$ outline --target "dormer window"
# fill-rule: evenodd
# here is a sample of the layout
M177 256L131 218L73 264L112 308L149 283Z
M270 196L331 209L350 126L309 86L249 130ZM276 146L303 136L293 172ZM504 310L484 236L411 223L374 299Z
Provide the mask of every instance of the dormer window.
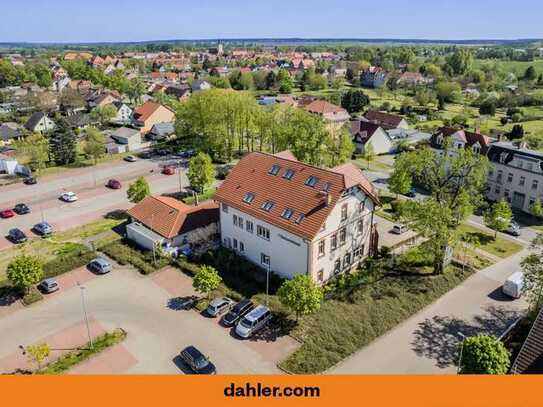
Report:
M255 195L253 193L249 192L244 196L243 201L244 202L248 204L250 204L254 201L255 197Z
M325 192L329 192L331 188L331 183L329 182L325 182L323 185L322 191L323 190Z
M268 200L267 200L262 204L261 209L262 209L268 212L273 208L274 204L272 201Z
M297 224L301 224L305 218L305 215L302 213L301 212L295 222Z
M273 164L268 173L275 176L276 175L279 173L281 167L279 165L275 164Z
M281 214L281 217L288 220L289 219L290 219L294 211L290 208L285 208Z
M291 180L293 177L295 173L294 170L290 169L287 169L283 175L283 179L284 178L288 180Z
M310 176L306 179L305 184L306 185L312 187L314 187L318 182L318 178L314 176Z

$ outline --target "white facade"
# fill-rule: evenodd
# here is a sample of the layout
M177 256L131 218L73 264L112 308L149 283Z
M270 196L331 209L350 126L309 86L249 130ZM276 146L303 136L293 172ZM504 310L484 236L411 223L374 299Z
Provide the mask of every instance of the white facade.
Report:
M347 192L335 205L321 230L313 240L309 240L254 217L235 208L221 204L220 216L221 236L222 244L265 269L270 266L271 271L284 278L292 278L299 274L309 274L318 283L324 282L340 272L348 271L369 253L373 207L373 201L356 187Z
M130 123L132 118L132 113L133 113L132 109L125 104L123 102L117 110L117 113L115 117L111 119L112 122L121 124Z
M390 152L394 149L394 144L391 138L382 128L378 128L366 143L362 143L357 140L358 136L355 139L355 146L357 152L364 153L366 147L371 144L375 154L385 154ZM364 137L363 131L360 137Z

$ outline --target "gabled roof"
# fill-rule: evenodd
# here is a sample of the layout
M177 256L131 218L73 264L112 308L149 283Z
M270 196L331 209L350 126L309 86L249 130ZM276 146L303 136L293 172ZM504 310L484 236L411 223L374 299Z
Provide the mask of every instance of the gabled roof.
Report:
M466 147L471 147L477 143L481 147L480 154L486 155L487 152L492 140L488 136L481 134L477 131L475 132L471 132L466 130L453 127L442 127L437 130L432 136L432 144L437 145L437 136L441 135L446 138L453 136L457 137L466 144Z
M33 131L34 129L43 118L46 117L46 114L42 112L36 112L34 113L33 113L25 124L25 128L29 130Z
M286 152L275 155L258 152L253 152L244 156L232 170L223 183L217 188L215 199L298 236L312 240L316 236L338 200L346 189L357 185L377 203L378 201L369 182L357 167L341 166L331 170L319 168L286 158ZM280 216L286 208L290 209L294 212L288 220ZM273 207L268 212L261 208L266 201L273 201ZM255 198L249 203L243 202L248 193L253 194ZM305 185L310 177L316 177L316 182L314 186ZM290 180L284 177L288 169L295 173ZM273 165L277 171L276 175L269 173ZM302 213L303 221L296 223Z
M367 141L380 127L379 125L374 123L361 120L356 120L351 122L351 135L355 137L359 135L362 136L360 141L363 142Z
M162 108L172 111L159 103L151 101L147 101L141 106L135 109L134 114L135 118L139 121L145 122L151 115L155 113L158 109Z
M219 215L218 207L213 201L206 201L197 206L189 206L174 198L161 196L148 196L128 211L129 215L155 232L166 238L172 238L218 221Z
M0 140L7 141L14 138L21 136L20 129L19 125L15 123L11 122L7 122L0 125Z
M532 373L543 374L543 308L542 308L533 324L531 329L518 355L515 360L511 369L511 373L515 374Z
M338 106L328 102L324 100L315 100L305 106L305 110L309 112L324 115L322 114L335 113L341 113L346 112L346 110Z
M377 111L369 110L363 115L367 120L378 124L385 129L390 129L397 128L403 119L403 117L396 115L388 113Z

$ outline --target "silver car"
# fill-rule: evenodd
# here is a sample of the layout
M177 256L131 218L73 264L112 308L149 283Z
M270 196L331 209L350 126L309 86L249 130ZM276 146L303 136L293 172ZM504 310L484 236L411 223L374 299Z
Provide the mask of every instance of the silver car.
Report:
M111 271L112 269L112 265L106 259L99 257L98 257L94 259L87 265L90 270L95 272L99 274L105 274Z
M53 278L48 278L44 280L38 285L38 289L47 294L52 293L59 290L61 288L60 287L57 281Z
M206 311L208 315L212 317L216 317L228 311L233 307L234 303L232 299L225 297L216 298L211 301Z

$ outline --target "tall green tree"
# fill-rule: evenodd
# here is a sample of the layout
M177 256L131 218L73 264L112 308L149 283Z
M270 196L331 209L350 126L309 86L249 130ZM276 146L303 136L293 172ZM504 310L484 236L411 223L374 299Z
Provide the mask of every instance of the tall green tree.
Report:
M502 232L507 229L510 225L513 217L511 208L509 204L504 200L500 200L492 205L490 209L484 213L484 218L485 224L496 232L494 234L494 239L496 239L498 231Z
M479 335L465 339L463 344L462 355L460 370L460 374L507 374L510 364L510 355L503 343L493 336L485 335Z
M89 115L92 122L97 123L101 126L104 126L110 122L110 120L114 118L117 114L117 109L111 104L103 106L94 108Z
M531 215L537 218L543 218L543 206L540 199L536 199L536 201L534 202L530 208L530 211Z
M213 184L215 174L215 170L210 156L204 153L200 152L189 161L189 165L187 175L191 185L197 192L203 192Z
M521 262L522 269L524 274L524 284L523 291L526 295L533 309L537 311L543 305L543 234L539 233L532 241L530 247L530 252Z
M296 321L302 315L306 315L317 311L320 307L323 300L323 293L320 287L318 287L308 275L297 275L294 279L285 281L278 290L277 295L282 304L291 310L296 313Z
M15 257L8 265L6 274L8 279L12 282L13 285L26 293L34 285L41 281L44 276L43 265L38 257L29 255L22 254Z
M50 154L57 165L64 165L74 163L77 158L77 145L75 136L66 120L62 119L58 121L58 127L50 138L49 140Z
M127 196L130 201L135 203L139 202L145 198L146 196L150 195L150 187L147 181L144 177L139 177L136 181L129 185L127 192Z
M443 262L452 245L458 238L458 227L482 200L489 166L487 158L468 149L452 149L451 143L446 143L444 153L440 154L427 147L422 148L415 151L400 154L395 161L392 177L402 178L409 177L422 185L431 192L430 198L419 201L409 201L405 203L403 215L409 225L428 239L429 247L434 258L434 270L437 274L443 271Z
M460 47L448 58L447 63L452 70L453 74L462 75L469 72L473 66L473 55L471 51L466 47Z
M38 173L41 170L45 168L49 158L49 141L45 136L40 133L34 133L21 140L16 141L15 144L18 153L27 157L30 166L32 170Z
M193 288L197 291L203 294L208 298L212 292L218 288L222 280L217 270L210 266L202 265L193 278Z
M367 161L367 169L370 169L371 162L375 159L376 156L374 148L372 144L373 143L367 143L364 146L363 154L363 158Z
M105 137L102 132L97 129L93 127L87 127L86 132L85 143L83 149L84 152L87 156L92 158L96 165L97 160L103 156L106 152L105 143Z
M348 90L342 94L341 99L341 106L345 109L350 113L359 112L363 110L370 102L369 97L361 90Z

